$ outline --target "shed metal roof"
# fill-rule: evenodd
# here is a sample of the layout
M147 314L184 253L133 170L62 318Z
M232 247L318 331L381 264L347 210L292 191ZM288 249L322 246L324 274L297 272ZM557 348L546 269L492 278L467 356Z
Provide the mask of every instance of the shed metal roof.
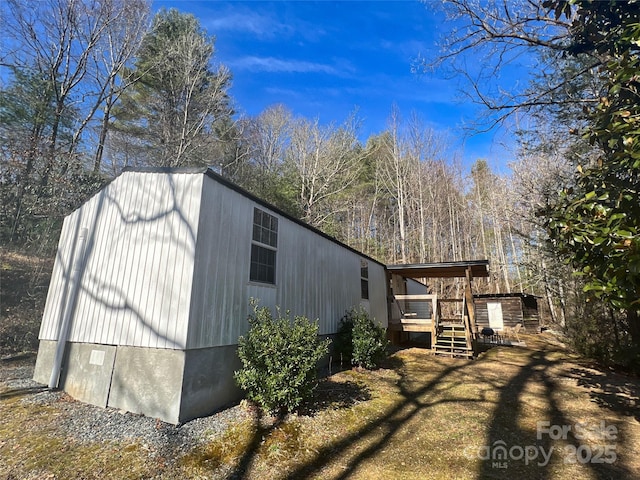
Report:
M446 278L465 277L467 269L470 269L472 277L478 278L489 276L489 260L474 260L472 261L464 261L431 263L407 264L387 265L387 270L392 273L401 275L408 278Z

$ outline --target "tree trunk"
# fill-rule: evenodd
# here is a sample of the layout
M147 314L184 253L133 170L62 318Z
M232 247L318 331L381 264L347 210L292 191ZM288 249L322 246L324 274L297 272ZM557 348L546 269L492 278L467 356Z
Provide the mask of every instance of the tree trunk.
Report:
M547 277L547 273L546 265L544 259L541 262L542 269L544 278L543 279L543 286L545 293L545 295L549 309L552 323L557 324L558 322L557 315L556 313L551 290L549 286L549 281ZM563 321L561 327L564 328L564 323Z
M115 88L112 84L111 91L105 102L104 112L101 124L98 143L94 160L93 173L99 173L101 167L104 148L106 142L109 125L110 115L114 102L114 92Z
M41 179L40 192L41 196L44 194L44 189L48 186L50 177L55 163L55 155L58 138L58 132L64 108L64 98L57 101L54 118L51 129L51 132L49 140L49 145L44 172Z
M627 318L629 331L633 344L636 348L640 348L640 320L639 311L631 309L627 311Z

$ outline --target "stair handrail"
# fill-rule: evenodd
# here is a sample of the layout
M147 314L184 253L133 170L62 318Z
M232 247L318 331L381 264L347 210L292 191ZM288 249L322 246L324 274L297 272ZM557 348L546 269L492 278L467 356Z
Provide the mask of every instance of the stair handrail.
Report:
M472 348L472 334L470 325L469 316L465 314L466 300L466 296L463 296L462 313L462 323L464 327L465 333L465 338L467 347Z
M439 302L436 294L433 295L432 302L432 347L435 348L435 344L437 340L439 320Z

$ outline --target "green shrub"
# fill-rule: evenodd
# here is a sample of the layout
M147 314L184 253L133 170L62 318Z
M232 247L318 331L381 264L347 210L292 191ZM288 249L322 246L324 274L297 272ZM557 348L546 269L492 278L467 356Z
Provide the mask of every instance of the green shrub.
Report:
M337 332L334 344L334 353L338 356L341 366L344 366L344 364L351 365L353 354L353 321L350 310L340 321L338 332Z
M240 337L238 352L243 367L235 373L236 382L247 394L248 398L270 413L284 413L293 411L309 398L316 386L318 363L328 352L330 339L321 340L318 336L318 323L309 321L306 317L297 316L291 321L288 316L282 317L279 310L275 319L268 308L253 304L254 312L249 318L250 329L246 336Z
M350 355L352 365L370 369L377 368L386 355L386 350L388 343L386 336L386 330L375 323L364 309L352 309L348 311L341 321L340 328L338 334L338 345L337 349L343 356Z

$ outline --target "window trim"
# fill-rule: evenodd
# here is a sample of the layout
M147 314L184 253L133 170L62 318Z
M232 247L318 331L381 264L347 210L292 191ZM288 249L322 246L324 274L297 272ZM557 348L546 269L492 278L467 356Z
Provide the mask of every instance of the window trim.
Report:
M361 292L360 292L362 300L370 300L369 283L369 266L367 261L361 258L360 263L360 282Z
M275 286L277 281L276 271L277 261L278 217L254 206L253 212L252 231L252 236L250 254L249 282L267 286ZM273 252L272 262L268 263L262 263L258 260L254 260L254 254L260 256L263 251L269 251ZM259 271L254 270L266 267L269 271L264 278L260 278ZM267 219L267 225L264 224ZM259 223L255 223L257 219ZM266 244L263 240L266 240Z

